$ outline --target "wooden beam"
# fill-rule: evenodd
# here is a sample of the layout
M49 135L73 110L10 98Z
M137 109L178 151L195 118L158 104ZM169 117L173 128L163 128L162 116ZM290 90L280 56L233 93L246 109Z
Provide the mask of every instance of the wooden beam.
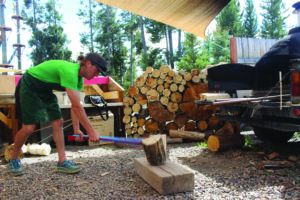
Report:
M97 84L93 84L91 85L90 85L96 92L98 95L102 95L102 97L104 93L103 90L101 90L99 86Z
M194 173L190 170L181 166L181 165L177 164L167 161L164 165L158 166L151 166L148 162L146 158L135 158L134 161L135 169L138 174L149 184L158 192L163 195L182 192L190 191L194 191Z
M6 126L10 129L12 128L12 126L11 119L10 119L1 112L0 113L0 121L2 121L5 125Z

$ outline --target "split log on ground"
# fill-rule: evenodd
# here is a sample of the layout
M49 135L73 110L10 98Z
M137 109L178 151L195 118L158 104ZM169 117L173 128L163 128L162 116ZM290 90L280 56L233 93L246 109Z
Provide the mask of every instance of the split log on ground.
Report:
M124 107L125 106L133 105L134 103L134 99L130 97L125 97L123 100Z
M189 118L186 113L180 112L182 113L177 114L175 117L174 122L179 126L183 126L189 119Z
M138 104L134 104L132 107L132 111L135 112L139 112L141 109L141 105L137 103Z
M165 80L167 84L168 82L170 85L173 81L173 77L169 76L166 76Z
M193 121L189 121L185 123L184 128L185 131L194 131L195 129L195 122Z
M166 76L166 74L161 74L160 77L160 79L165 80Z
M147 97L148 101L155 101L159 100L159 94L157 90L153 89L149 90L147 93Z
M132 97L136 97L139 93L139 91L138 87L134 86L131 86L129 87L127 92L128 96Z
M140 110L139 115L140 118L145 118L149 116L149 114L148 109L144 108Z
M187 73L184 75L184 79L187 81L190 81L192 78L192 74L191 73Z
M147 160L148 161L150 165L157 166L164 164L167 159L166 142L166 138L165 134L163 139L163 136L160 134L156 135L154 135L142 140L142 142L146 156Z
M173 70L169 70L167 74L169 75L167 76L174 77L175 75L175 71Z
M145 130L150 133L156 133L158 129L158 122L153 119L152 120L151 118L147 120L145 124Z
M214 112L215 111L209 110L204 110L203 106L199 106L193 102L185 102L187 103L182 103L180 104L180 108L183 112L187 113L187 114L191 119L196 120L205 120L211 117Z
M157 84L157 82L155 78L151 77L147 77L146 82L145 84L147 88L151 89L156 88Z
M241 148L243 147L245 143L245 140L244 136L240 135L210 135L208 139L208 147L210 151L217 152L227 150L233 148Z
M142 94L140 96L139 94L136 98L137 105L138 104L143 105L147 104L148 101L146 95Z
M142 76L140 77L139 77L135 80L135 84L137 87L141 87L145 85L145 81L146 81L144 77Z
M216 116L212 116L212 117L208 119L208 126L212 129L218 130L219 129L223 126L224 121L218 117Z
M202 132L205 134L205 139L208 140L209 136L214 135L214 130L209 128L206 130Z
M178 74L174 76L173 81L178 84L179 83L181 82L183 78L181 74Z
M204 140L205 136L205 134L199 132L191 131L174 130L170 130L170 137L177 138L179 138L191 140Z
M161 79L161 78L157 80L157 84L159 85L163 85L164 81L164 79Z
M178 92L175 92L171 94L170 99L172 102L177 103L181 103L182 101L182 94Z
M142 127L143 126L145 125L145 119L143 118L139 118L137 122L138 126Z
M126 124L130 123L131 121L131 116L124 116L123 119L123 123Z
M284 167L282 168L286 168L293 167L294 165L294 163L289 161L263 161L262 163L264 168L265 166L266 168L270 167L274 168L275 167L280 168Z
M166 126L166 127L167 132L170 132L170 130L178 130L178 125L174 122L169 122Z
M179 85L178 87L178 91L181 92L183 92L185 89L184 85Z
M207 129L208 127L208 125L206 121L204 120L200 120L202 121L197 122L197 128L201 131L203 131Z
M129 106L125 106L123 110L125 116L126 115L130 115L132 112L132 108Z
M144 134L144 128L142 127L138 127L138 131L137 129L138 135L143 136Z
M179 107L180 106L176 103L172 102L168 102L167 107L168 111L173 112L177 111Z
M168 73L170 71L170 67L167 65L162 65L160 68L161 73Z
M140 90L141 95L142 94L146 94L148 92L148 88L146 87L142 87Z
M151 66L147 66L149 67L146 67L146 71L148 74L152 73L153 69Z
M161 96L160 98L160 102L164 105L168 105L169 101L169 98L165 96Z
M178 85L176 83L172 83L170 86L171 93L172 92L176 92L178 89Z
M149 102L147 106L148 106L149 115L155 120L159 122L163 122L172 121L170 120L174 119L175 115L174 113L169 111L170 110L165 109L165 107L158 101L154 102Z
M163 95L167 97L169 97L171 93L170 89L164 89L163 91Z
M192 69L191 72L192 76L199 75L200 74L200 70L198 69Z
M158 85L157 88L156 88L159 93L162 93L164 89L165 89L163 85Z
M233 135L234 133L234 129L231 122L227 121L226 121L222 128L216 131L215 135Z
M160 76L161 73L160 70L156 69L154 69L152 73L152 76L155 78L161 77Z

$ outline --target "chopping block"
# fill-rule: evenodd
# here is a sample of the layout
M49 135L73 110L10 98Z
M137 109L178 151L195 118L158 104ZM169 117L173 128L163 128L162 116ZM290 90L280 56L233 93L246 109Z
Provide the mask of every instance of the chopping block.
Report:
M158 166L154 166L150 165L146 158L134 158L134 164L136 172L149 184L158 192L163 195L182 192L190 191L194 191L194 173L190 170L185 168L179 164L173 163L168 160L162 165Z

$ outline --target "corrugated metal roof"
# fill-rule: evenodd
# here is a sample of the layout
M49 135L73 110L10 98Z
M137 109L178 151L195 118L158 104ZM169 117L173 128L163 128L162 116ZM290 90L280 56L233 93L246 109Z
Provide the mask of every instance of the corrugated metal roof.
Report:
M205 31L207 27L210 23L217 15L227 4L231 0L95 0L95 1L111 6L132 12L145 17L161 22L193 34L200 37L205 38Z

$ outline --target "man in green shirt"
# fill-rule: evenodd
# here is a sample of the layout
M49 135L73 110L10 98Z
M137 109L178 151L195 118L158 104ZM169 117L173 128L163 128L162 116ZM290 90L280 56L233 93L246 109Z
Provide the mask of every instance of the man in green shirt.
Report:
M57 165L56 172L67 173L78 173L81 169L70 161L66 159L64 143L63 125L63 121L60 108L53 90L66 91L70 100L72 105L71 108L72 112L89 134L89 141L98 142L100 134L95 130L89 121L85 112L85 111L80 102L80 91L82 90L84 83L84 78L89 80L97 76L101 73L105 76L106 66L105 68L106 63L105 59L96 53L88 53L85 58L83 55L78 57L79 64L71 63L65 61L57 60L46 61L35 67L30 68L25 72L16 88L16 114L18 118L22 120L22 127L17 134L15 138L14 148L8 166L9 171L12 176L22 175L23 171L17 158L21 148L27 139L34 131L36 127L36 124L47 121L50 121L53 128L53 138L56 144L59 160Z

